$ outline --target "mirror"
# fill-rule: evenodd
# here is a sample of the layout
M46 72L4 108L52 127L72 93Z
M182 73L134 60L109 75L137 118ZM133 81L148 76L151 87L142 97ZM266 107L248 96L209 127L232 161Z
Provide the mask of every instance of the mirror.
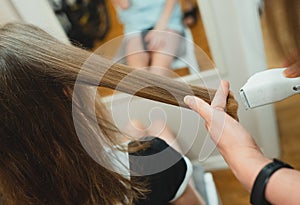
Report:
M136 38L136 33L127 35L123 34L134 30L133 25L127 26L126 22L137 21L137 27L146 22L151 21L154 15L161 15L162 11L166 11L167 4L165 0L148 1L125 0L48 0L64 30L73 43L80 44L84 47L91 50L122 63L128 64L135 67L141 67L152 66L151 71L158 74L173 77L185 76L214 68L215 67L211 60L212 58L205 32L198 5L196 0L179 0L173 8L171 16L174 20L173 27L177 29L176 32L168 32L154 32L150 28L140 31L140 36ZM147 48L145 43L152 42L152 48L156 41L149 41L150 31L152 36L159 36L164 38L169 46L166 50L178 52L168 53L163 51L151 50L148 53L149 43ZM127 9L122 9L124 2L129 3ZM179 12L179 18L175 15ZM164 66L169 72L165 72ZM149 38L141 42L144 38ZM143 13L144 11L149 13ZM147 50L147 52L142 51Z

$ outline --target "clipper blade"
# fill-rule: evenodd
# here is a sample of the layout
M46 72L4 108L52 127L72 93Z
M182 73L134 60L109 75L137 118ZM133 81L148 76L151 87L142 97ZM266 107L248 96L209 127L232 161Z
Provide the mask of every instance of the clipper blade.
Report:
M246 110L250 108L251 108L246 96L246 95L243 89L240 90L240 94L242 101L242 102L244 105L246 109Z

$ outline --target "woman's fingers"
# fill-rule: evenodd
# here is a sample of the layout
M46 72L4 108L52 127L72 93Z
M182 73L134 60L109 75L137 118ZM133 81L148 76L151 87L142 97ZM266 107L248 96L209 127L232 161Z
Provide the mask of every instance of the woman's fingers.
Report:
M300 61L299 61L295 63L284 70L284 75L289 78L300 77Z
M221 111L214 108L210 105L201 99L197 98L199 97L185 96L184 101L189 107L195 111L205 120L205 124L206 128L210 134L210 135L215 143L217 144L221 138L224 130L226 115L223 109L222 111Z
M288 68L284 70L284 75L289 78L293 78L298 76L296 75L299 75L296 69L291 67Z
M123 9L128 9L130 5L129 0L113 0L113 4L118 8Z
M222 135L223 132L226 115L225 110L227 101L227 97L229 92L229 83L226 81L221 81L221 83L218 89L217 90L211 105L210 105L201 99L197 97L191 96L187 96L184 98L184 102L192 109L195 111L205 120L207 129L210 133L215 142L217 143Z
M148 44L148 49L152 51L158 51L163 53L168 51L165 50L165 48L166 43L168 36L169 38L168 34L158 30L152 30L146 35L145 40Z
M197 97L193 96L185 96L184 99L185 104L187 104L191 109L195 111L207 122L209 122L211 120L212 114L212 110L211 106L201 99Z
M221 81L221 83L218 89L217 90L213 100L212 101L211 106L206 103L206 102L199 98L194 96L187 96L184 98L184 102L192 109L198 113L207 121L211 120L212 110L213 109L224 111L225 107L226 109L227 98L229 91L229 83L226 81Z
M157 39L155 38L155 34L153 30L151 31L146 35L145 40L148 44L147 46L147 50L148 49L152 51L155 47Z
M229 83L226 81L221 81L219 88L217 90L213 100L212 101L211 106L215 109L217 109L223 111L225 110L227 102L227 98L229 91Z

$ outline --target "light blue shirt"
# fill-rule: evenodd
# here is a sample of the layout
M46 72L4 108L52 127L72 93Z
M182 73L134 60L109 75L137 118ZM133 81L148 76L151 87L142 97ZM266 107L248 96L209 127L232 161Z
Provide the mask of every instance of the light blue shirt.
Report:
M143 30L148 29L155 26L160 17L165 5L165 0L130 0L130 7L127 9L118 9L119 20L121 21L124 26L124 33L127 34L135 32L139 32ZM175 6L171 15L168 23L167 28L177 31L181 33L184 31L182 20L182 16L181 9L179 1Z

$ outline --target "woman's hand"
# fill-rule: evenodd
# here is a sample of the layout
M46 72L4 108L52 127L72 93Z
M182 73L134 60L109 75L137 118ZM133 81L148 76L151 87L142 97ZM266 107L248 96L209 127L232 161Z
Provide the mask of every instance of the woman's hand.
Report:
M284 75L289 78L291 78L300 77L300 60L297 61L291 65L287 67L284 71Z
M282 67L287 67L284 71L284 75L289 78L291 78L300 77L300 61L299 54L296 53L298 52L293 52L287 59L285 65Z
M258 146L256 144L253 139L245 129L235 120L228 115L227 115L225 111L228 93L229 93L229 83L226 81L222 81L220 86L217 91L211 105L207 104L206 102L199 98L190 96L185 97L184 101L188 106L199 114L205 121L206 127L212 138L220 150L225 154L229 151L230 153L236 150L240 150L242 146L243 147L259 150Z
M220 86L217 91L211 105L207 104L206 102L199 98L191 96L186 96L184 99L185 103L192 109L198 113L205 121L206 127L209 133L223 157L231 168L233 172L246 188L250 191L256 177L262 167L271 161L264 157L262 153L252 137L242 126L242 125L228 115L224 110L226 107L227 98L229 91L229 83L226 81L222 81Z
M158 52L164 54L175 56L178 50L178 46L180 41L181 36L176 32L168 29L158 30L159 29L155 29L150 31L148 31L150 32L146 35L145 40L147 43L147 49L150 51Z
M117 8L124 9L128 9L130 5L129 0L112 0L113 5Z
M147 49L149 49L151 51L163 51L163 49L166 45L167 40L168 32L164 32L164 30L161 30L155 29L150 31L148 31L150 32L146 35L145 40L147 43Z

